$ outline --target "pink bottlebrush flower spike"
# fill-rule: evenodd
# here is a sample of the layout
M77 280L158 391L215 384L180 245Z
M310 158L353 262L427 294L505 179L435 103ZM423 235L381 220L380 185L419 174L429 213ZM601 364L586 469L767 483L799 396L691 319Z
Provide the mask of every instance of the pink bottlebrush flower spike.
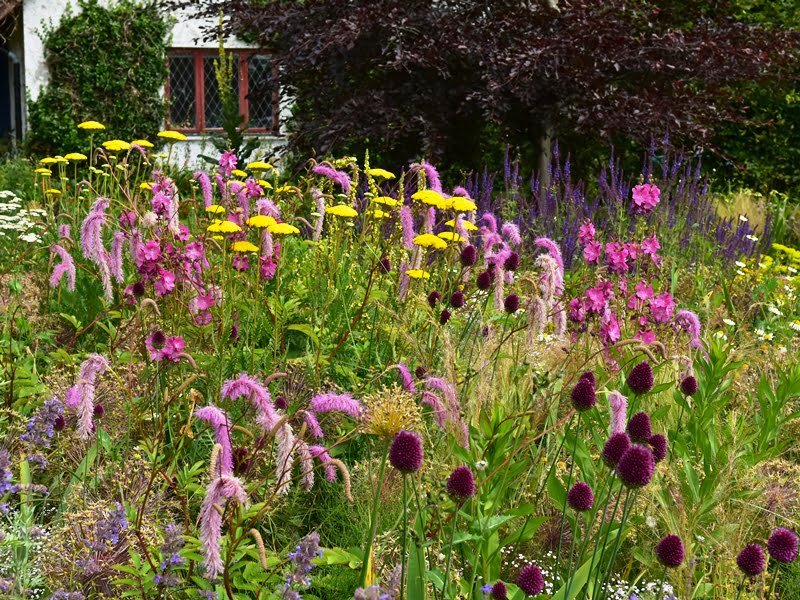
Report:
M280 419L276 411L269 392L259 381L242 372L237 378L225 381L221 390L221 398L234 400L244 396L256 407L258 423L267 431L271 431Z
M409 369L405 363L398 363L389 368L396 368L400 374L402 383L404 389L412 394L416 392L416 388L411 374Z
M351 416L356 417L360 416L362 412L362 407L360 403L347 393L337 394L333 392L325 392L317 395L311 399L310 404L315 413L323 413L335 411L342 412Z
M615 390L609 394L608 399L611 413L610 422L610 434L613 435L617 433L625 432L627 420L627 398L619 392Z
M193 174L194 179L199 183L205 209L212 205L212 187L210 179L208 175L205 171L199 170Z
M321 163L312 168L313 173L326 177L341 187L345 194L349 194L351 187L351 183L349 175L343 171L339 171L327 164Z
M109 367L108 361L99 354L91 354L82 364L79 370L78 382L67 390L65 401L66 406L76 411L78 418L77 434L83 439L88 438L93 428L94 402L97 376L103 374Z
M218 511L217 507L224 507L229 499L234 499L244 506L247 501L246 492L240 480L229 474L223 474L211 481L208 486L199 514L200 539L202 543L205 556L205 574L208 580L213 580L223 571L224 567L220 552L220 545L223 515Z
M233 466L231 440L230 436L231 424L226 412L212 405L196 409L195 416L199 419L208 422L214 430L216 443L220 444L222 449L217 466L221 476L232 474Z
M51 287L56 288L65 274L67 278L67 290L71 292L75 292L76 271L74 261L69 252L60 245L55 244L51 246L51 253L58 255L61 260L59 264L54 267L50 280Z

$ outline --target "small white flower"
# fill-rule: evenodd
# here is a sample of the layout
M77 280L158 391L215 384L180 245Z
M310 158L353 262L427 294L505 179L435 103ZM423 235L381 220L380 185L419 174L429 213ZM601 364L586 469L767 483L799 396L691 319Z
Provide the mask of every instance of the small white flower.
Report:
M36 243L41 241L41 238L34 233L27 233L20 236L20 240L30 243Z
M731 327L735 327L736 323L733 320L725 318L724 320L723 318L723 323Z
M487 467L488 463L484 460L480 460L475 463L475 466L476 470L480 471L484 471Z
M651 515L646 516L646 524L649 528L653 529L657 526L657 522L655 518Z
M768 306L768 311L777 316L783 316L783 314L778 308L773 305Z
M746 235L745 238L751 241L756 242L760 239L756 236L751 234L748 235Z
M739 215L739 221L747 223L750 220L744 215Z
M735 265L741 268L745 268L747 264L741 261L737 261L736 260Z
M798 273L798 269L795 268L791 266L788 266L787 268L788 272L794 274Z
M795 331L800 332L800 321L794 321L790 323L790 328L794 330Z

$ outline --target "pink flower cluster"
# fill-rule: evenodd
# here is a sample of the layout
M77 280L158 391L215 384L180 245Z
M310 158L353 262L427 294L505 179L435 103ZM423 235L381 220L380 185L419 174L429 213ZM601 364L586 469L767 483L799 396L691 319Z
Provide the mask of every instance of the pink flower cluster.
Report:
M179 336L171 336L167 337L162 331L158 330L153 332L146 338L145 343L150 359L160 363L163 359L174 363L178 363L184 354L185 342L183 338Z
M658 254L660 244L655 234L638 242L607 242L604 247L602 242L596 239L596 230L592 221L588 221L579 228L578 240L583 247L583 258L590 264L599 265L605 253L605 263L612 272L622 274L632 271L637 261L646 260L656 266L661 266L661 258Z
M657 206L660 200L660 189L655 185L650 183L638 184L633 188L632 193L633 202L635 211L641 213L649 213Z

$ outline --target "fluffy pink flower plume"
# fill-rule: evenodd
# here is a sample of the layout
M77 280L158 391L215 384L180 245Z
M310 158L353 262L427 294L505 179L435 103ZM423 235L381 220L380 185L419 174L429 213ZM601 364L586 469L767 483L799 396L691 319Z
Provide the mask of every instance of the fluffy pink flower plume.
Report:
M110 271L116 280L120 284L124 282L123 265L123 255L124 245L126 238L125 233L121 231L115 232L112 240L109 258Z
M609 392L608 399L611 413L610 420L610 435L618 433L624 432L626 428L627 414L627 398L618 391Z
M405 363L398 363L389 368L396 368L400 374L402 383L404 389L412 394L416 392L416 387L414 383L412 375L409 369Z
M532 343L537 335L543 333L547 319L547 307L544 300L539 296L534 296L529 300L528 309L528 317L531 327L528 339Z
M522 241L520 232L519 228L516 224L512 223L505 223L502 227L501 232L504 238L505 237L509 244L516 246L520 245Z
M233 469L232 451L230 435L231 427L230 421L226 412L212 405L196 409L195 416L199 419L208 422L214 430L216 443L219 443L222 449L218 463L218 471L222 477L231 474Z
M426 178L428 188L437 192L442 193L442 187L440 178L437 169L431 164L427 162L423 162L417 167L424 171Z
M471 197L469 193L465 188L461 186L458 186L454 188L452 192L452 196L458 196L465 197L469 199L471 199Z
M427 390L423 390L421 396L421 403L430 407L432 410L435 422L440 429L444 430L447 422L447 410L440 397L436 394Z
M465 219L461 214L457 214L455 221L455 229L456 233L466 240L470 240L470 233L466 228L464 224Z
M301 472L300 486L304 491L309 491L313 488L315 480L313 458L308 446L303 440L297 440L296 445L297 454Z
M91 432L93 423L95 390L97 377L105 372L109 367L108 361L99 354L91 354L82 364L79 370L77 383L67 390L65 400L66 406L76 411L78 418L77 434L83 439L87 439Z
M314 227L312 238L315 241L319 241L321 238L323 230L325 210L326 203L324 195L320 190L315 188L311 190L311 195L315 202L315 210L317 214ZM263 231L267 231L266 227Z
M257 420L260 426L266 431L271 431L280 419L272 401L269 391L259 382L245 373L241 373L237 378L225 381L221 390L221 398L235 400L244 395L255 407L257 412Z
M411 209L408 205L403 205L400 210L400 219L402 228L403 242L404 246L408 249L414 249L414 245L413 240L415 236L413 217Z
M567 311L560 303L556 303L556 311L553 317L554 325L554 332L556 337L563 338L567 330Z
M428 208L428 209L425 215L423 226L424 233L431 234L433 233L433 227L436 222L436 209L432 206Z
M405 261L403 261L398 269L399 273L398 292L398 298L401 302L405 300L408 292L408 288L410 283L410 278L406 272L408 270L410 265Z
M199 513L200 537L205 555L206 579L213 580L223 571L224 566L220 552L221 529L223 517L215 506L224 507L228 500L232 498L244 506L247 501L246 492L240 480L229 474L223 474L210 482L206 490L206 494Z
M469 443L468 434L465 438L463 434L466 425L461 414L461 406L457 394L455 386L446 379L439 377L427 377L424 384L429 388L440 391L446 403L446 410L447 420L453 424L460 438L460 442L463 447L469 449Z
M341 187L344 193L349 194L351 187L351 182L348 174L342 171L338 171L331 166L323 163L320 163L312 168L313 173L326 177Z
M676 324L686 333L690 336L690 345L695 348L702 349L702 344L700 339L701 331L701 324L699 318L696 313L688 310L681 310L676 313L675 320Z
M277 493L280 495L288 494L291 488L291 478L294 459L294 453L296 446L296 440L292 427L287 423L285 423L277 429L275 436L277 446L276 467L276 479Z
M247 194L247 189L245 185L238 181L233 181L230 185L231 193L236 197L238 204L242 211L244 221L250 217L250 200Z
M256 207L259 214L273 217L274 218L279 218L281 214L280 208L275 203L275 202L267 198L259 198L256 202ZM312 194L313 196L313 189Z
M67 281L67 290L74 293L75 287L76 273L74 261L69 252L60 245L54 244L50 247L51 253L58 255L61 260L59 264L55 265L50 278L50 283L51 287L56 288L59 284L62 278L66 275Z
M492 213L486 212L481 216L481 220L484 221L489 232L493 233L497 233L497 219Z
M60 239L71 239L71 229L69 224L61 224L58 228L58 235Z
M220 174L215 174L214 177L219 192L222 198L223 204L226 204L230 198L230 192L229 188L224 179Z
M339 394L332 392L327 392L318 394L311 399L310 403L312 410L316 413L323 413L335 411L342 412L354 417L360 416L363 409L360 403L347 393Z
M564 266L562 255L559 246L555 242L548 238L544 237L540 237L535 240L535 244L540 247L546 249L550 256L555 260L558 267L556 274L555 282L557 294L561 294L563 290Z
M111 272L110 257L103 244L102 235L102 229L107 219L106 211L109 205L109 199L100 197L95 202L83 223L81 229L81 244L84 257L96 263L99 268L106 301L111 302L113 298L113 291L111 281Z
M315 414L310 411L304 411L304 420L310 433L315 437L319 439L324 438L324 433Z
M329 464L332 458L325 447L317 445L312 445L307 448L311 455L325 465L325 469L326 479L332 482L335 482L337 478L336 466Z
M194 178L199 184L204 205L204 208L207 208L213 203L212 198L212 185L208 174L202 170L197 170L193 175Z
M540 254L535 261L535 266L540 270L539 277L539 287L542 295L547 304L551 304L553 300L560 292L558 285L559 279L559 272L558 265L554 258L548 254Z

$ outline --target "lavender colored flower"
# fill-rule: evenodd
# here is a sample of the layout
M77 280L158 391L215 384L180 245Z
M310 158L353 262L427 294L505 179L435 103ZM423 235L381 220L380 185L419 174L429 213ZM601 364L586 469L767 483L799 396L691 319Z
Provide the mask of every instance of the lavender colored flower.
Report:
M629 436L624 432L618 432L612 434L608 439L605 444L601 454L604 461L608 466L613 468L617 466L619 461L626 451L630 448L631 444Z
M654 382L653 370L648 361L645 360L635 365L629 374L626 381L629 388L635 393L640 395L646 393L652 389Z
M517 578L517 585L527 596L535 596L541 593L544 588L544 580L541 570L536 566L531 564L524 567Z
M49 600L84 600L85 597L83 593L79 591L69 592L63 589L58 589L50 596Z
M422 441L419 435L413 432L405 430L401 430L396 435L391 444L389 451L389 461L392 466L403 473L409 473L416 472L422 466L423 458L423 450Z
M413 221L413 217L411 209L408 205L405 205L400 208L399 214L402 230L403 244L408 249L415 249L414 241L415 233Z
M570 396L573 407L580 412L588 410L595 406L596 402L596 395L594 385L587 379L580 379L571 392Z
M578 481L570 488L567 494L567 503L573 510L581 512L590 510L594 504L594 496L591 488L586 482Z
M764 571L766 564L766 557L764 549L761 545L753 543L746 546L738 555L736 561L737 565L744 575L752 578L757 576Z
M288 557L292 564L292 570L288 576L284 588L284 593L295 586L303 588L310 586L311 582L309 574L314 567L313 560L322 557L323 551L319 544L320 539L318 532L311 532L301 540L293 552L289 553Z
M687 376L683 378L680 384L680 388L682 393L687 396L692 396L697 393L698 387L698 383L695 377L691 375L687 375Z
M66 406L76 411L78 415L78 422L77 433L83 439L87 439L93 428L92 416L93 418L96 381L97 377L105 372L109 367L108 360L97 354L91 354L81 365L78 376L78 382L67 390L65 401Z
M462 265L466 267L471 266L475 264L477 260L477 250L474 245L468 244L461 249L460 256L460 261Z
M767 545L767 549L771 557L777 561L783 563L791 563L798 557L798 535L787 528L779 527L774 530L769 538Z
M685 556L685 551L684 546L679 536L671 534L664 537L659 543L656 548L656 555L660 563L666 567L671 568L675 568L679 566L683 563Z
M696 313L686 310L679 310L675 316L675 323L686 333L690 336L690 346L696 348L702 348L702 344L700 339L701 331L701 326L699 318Z
M194 172L193 177L199 183L204 204L204 208L208 208L212 203L212 188L210 179L207 173L201 170L199 170Z
M653 452L655 463L661 462L666 457L668 448L668 442L666 437L661 434L654 434L649 438L648 442Z
M11 469L11 456L9 451L5 449L0 449L0 499L8 493L16 493L20 487L13 483L13 477ZM1 508L5 505L0 505L0 512L4 513L8 511Z
M460 503L465 501L474 495L476 491L476 486L474 476L471 470L466 466L458 466L451 474L448 478L446 486L449 495Z
M650 416L643 412L639 412L632 416L628 422L626 429L632 441L645 443L648 442L652 435Z
M650 448L636 444L632 444L619 459L615 470L625 486L632 488L644 487L650 480L654 472L655 466L654 456Z
M217 506L224 507L228 500L232 498L236 500L241 504L245 504L247 499L244 488L238 479L229 474L223 474L209 482L199 515L200 529L200 539L202 543L205 556L206 577L210 580L215 579L222 571L224 567L220 551L221 530L223 517L217 510Z
M173 569L185 565L185 559L178 554L183 548L185 544L184 538L179 526L175 523L170 523L165 527L163 540L160 547L161 557L161 561L158 567L158 572L154 578L156 582L164 587L174 587L179 585L180 581Z
M28 421L25 433L20 436L21 440L36 448L49 448L55 429L55 425L57 418L63 414L64 407L59 398L55 397L44 403Z

